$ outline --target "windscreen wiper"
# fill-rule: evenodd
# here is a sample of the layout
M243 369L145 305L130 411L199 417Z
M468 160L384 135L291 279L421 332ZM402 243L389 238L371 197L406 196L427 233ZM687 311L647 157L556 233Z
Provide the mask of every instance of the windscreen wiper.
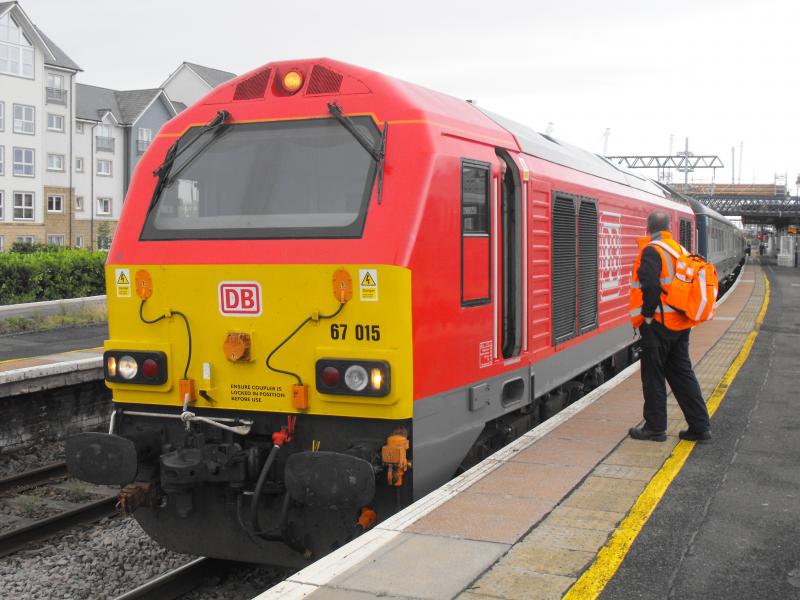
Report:
M199 133L182 148L178 150L180 139L175 142L170 148L167 153L165 159L160 166L153 171L153 175L159 178L148 209L148 213L152 210L169 180L169 174L172 167L176 160L182 155L199 139L209 132L215 131L224 124L230 115L228 111L222 110L217 112L213 120L203 127ZM187 161L176 175L186 167L209 144L205 144L201 149Z
M330 114L334 116L372 157L376 162L380 162L382 158L381 151L373 146L370 142L355 126L349 117L344 116L341 109L337 103L333 102L327 104Z
M335 102L327 104L330 113L334 116L372 157L376 161L378 169L377 196L377 204L381 203L383 175L385 157L386 139L388 131L388 121L384 122L384 127L381 136L379 148L376 149L370 142L356 127L350 118L342 114L341 107Z

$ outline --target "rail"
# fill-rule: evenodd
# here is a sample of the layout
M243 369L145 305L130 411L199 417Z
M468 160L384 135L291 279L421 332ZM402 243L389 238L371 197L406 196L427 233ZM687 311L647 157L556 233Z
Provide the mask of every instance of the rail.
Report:
M208 575L221 571L230 567L230 562L204 557L199 557L177 568L156 577L136 588L115 598L114 600L173 600L200 586Z
M8 491L12 489L20 487L38 485L52 479L64 477L68 476L66 464L64 461L54 463L7 477L0 480L0 493Z
M45 539L53 535L76 525L96 521L104 517L116 514L117 496L113 495L91 501L59 513L0 533L0 557L13 553L33 542ZM35 469L0 480L0 491L6 492L16 488L35 486L53 479L66 476L66 465L62 462Z

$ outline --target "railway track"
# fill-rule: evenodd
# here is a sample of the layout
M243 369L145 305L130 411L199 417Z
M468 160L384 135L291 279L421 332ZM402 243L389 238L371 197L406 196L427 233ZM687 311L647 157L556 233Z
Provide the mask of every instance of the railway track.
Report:
M0 557L11 554L36 541L43 540L64 530L80 524L92 522L116 513L116 495L110 495L81 502L56 514L50 515L2 532L0 532ZM55 480L61 480L67 476L66 463L60 462L24 472L0 480L0 494L6 495L10 492L20 489L27 490L47 484Z
M4 493L15 488L33 486L38 485L53 479L65 477L68 475L67 470L66 463L62 461L53 463L4 478L0 480L0 493Z
M230 568L234 563L217 559L199 557L175 569L151 579L140 586L124 594L118 596L113 600L173 600L201 586L209 575L219 574Z

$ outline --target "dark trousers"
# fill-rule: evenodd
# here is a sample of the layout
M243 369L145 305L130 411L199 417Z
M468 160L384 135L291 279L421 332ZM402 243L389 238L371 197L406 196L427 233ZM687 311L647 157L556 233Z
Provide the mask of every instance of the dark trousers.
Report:
M689 341L690 329L679 331L671 331L655 320L649 325L643 324L640 330L642 339L641 372L644 400L644 410L645 426L648 430L660 432L667 430L666 380L669 384L691 430L697 432L710 430L710 420L700 387L692 367L689 352Z

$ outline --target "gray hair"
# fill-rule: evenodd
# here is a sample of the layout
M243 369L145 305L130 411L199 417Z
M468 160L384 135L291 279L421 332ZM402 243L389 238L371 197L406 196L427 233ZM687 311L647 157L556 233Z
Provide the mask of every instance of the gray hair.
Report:
M649 234L651 234L670 229L669 215L664 211L659 210L649 214L647 221L647 230Z

